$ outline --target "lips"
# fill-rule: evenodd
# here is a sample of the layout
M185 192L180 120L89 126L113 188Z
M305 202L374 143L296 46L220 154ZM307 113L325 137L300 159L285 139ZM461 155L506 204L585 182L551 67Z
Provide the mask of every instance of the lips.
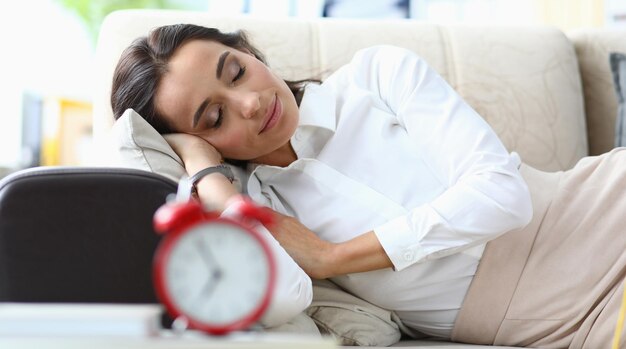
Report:
M280 118L282 114L282 104L279 98L275 94L274 97L269 105L259 134L264 132L274 127Z

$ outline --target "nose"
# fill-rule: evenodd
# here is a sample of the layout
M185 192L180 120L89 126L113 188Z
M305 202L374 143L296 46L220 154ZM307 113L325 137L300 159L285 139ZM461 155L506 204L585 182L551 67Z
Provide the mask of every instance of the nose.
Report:
M257 92L251 91L239 91L232 95L232 101L234 106L236 111L237 109L244 118L252 118L257 112L261 106L260 100L260 96Z

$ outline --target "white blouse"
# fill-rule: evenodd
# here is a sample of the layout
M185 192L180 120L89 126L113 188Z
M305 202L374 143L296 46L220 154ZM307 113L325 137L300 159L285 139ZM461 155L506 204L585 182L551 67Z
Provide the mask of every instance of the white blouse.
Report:
M333 281L358 296L383 308L395 311L407 326L429 335L449 337L454 322L482 254L486 242L508 231L525 226L531 220L532 210L528 189L518 170L521 161L517 154L508 152L492 129L441 77L413 52L398 47L378 46L359 51L349 64L341 68L320 85L308 85L301 103L299 125L291 140L298 159L287 167L251 165L246 193L256 201L284 214L295 217L322 239L339 243L373 230L395 268L335 277ZM306 284L306 277L285 283L283 287Z

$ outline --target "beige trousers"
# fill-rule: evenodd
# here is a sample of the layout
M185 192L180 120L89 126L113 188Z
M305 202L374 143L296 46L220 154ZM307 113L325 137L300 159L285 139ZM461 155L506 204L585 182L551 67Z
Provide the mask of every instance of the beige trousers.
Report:
M530 188L535 213L530 224L522 230L510 232L494 240L487 245L476 274L457 318L452 335L454 341L469 343L549 348L610 348L623 292L622 284L626 273L626 148L619 148L600 156L584 158L573 169L563 172L549 173L536 170L528 166L522 166L521 171ZM626 334L623 330L621 347L626 347Z

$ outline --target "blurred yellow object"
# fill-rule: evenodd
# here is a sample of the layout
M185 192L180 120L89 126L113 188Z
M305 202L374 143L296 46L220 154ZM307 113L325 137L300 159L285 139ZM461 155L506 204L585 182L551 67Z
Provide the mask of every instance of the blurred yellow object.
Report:
M626 279L625 279L623 288L624 288L623 292L622 301L618 317L615 331L613 340L612 349L618 349L620 341L621 333L623 329L625 314L626 316Z
M92 105L88 102L63 98L48 97L44 101L44 125L41 154L41 165L46 166L55 166L59 165L72 166L81 165L88 161L85 158L89 152L91 143L92 127Z
M44 137L42 142L41 157L40 164L43 166L52 166L59 165L60 161L59 140L56 138L48 137Z

